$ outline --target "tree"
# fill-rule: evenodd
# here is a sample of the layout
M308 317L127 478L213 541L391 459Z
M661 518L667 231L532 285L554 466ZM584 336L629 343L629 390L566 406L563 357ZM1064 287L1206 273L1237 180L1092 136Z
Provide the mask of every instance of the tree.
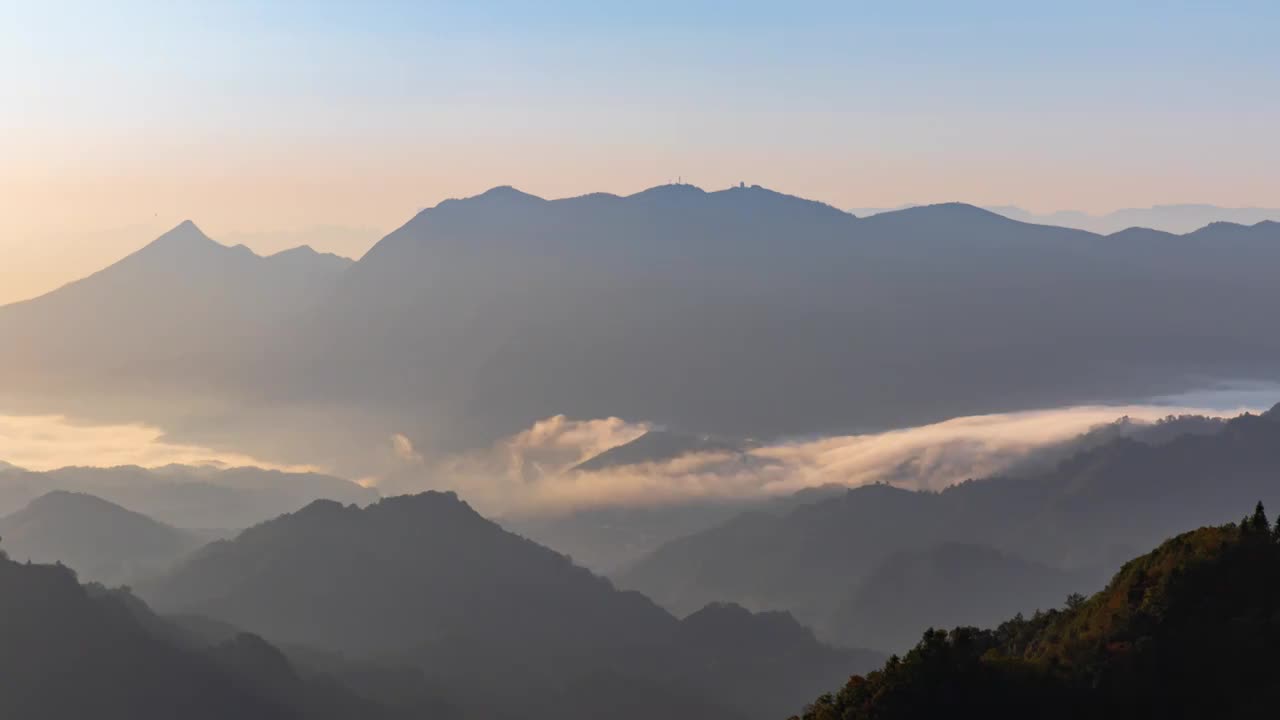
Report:
M1271 527L1265 513L1264 507L1262 502L1258 501L1255 507L1253 514L1250 519L1252 532L1264 535L1269 531Z
M1267 519L1263 505L1260 500L1256 505L1253 513L1245 516L1241 521L1240 527L1243 535L1257 535L1266 536L1271 533L1271 525Z

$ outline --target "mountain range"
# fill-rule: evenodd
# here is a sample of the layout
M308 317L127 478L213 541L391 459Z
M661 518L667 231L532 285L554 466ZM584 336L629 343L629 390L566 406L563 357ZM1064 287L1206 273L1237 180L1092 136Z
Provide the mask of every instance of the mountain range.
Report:
M0 590L7 592L0 661L24 690L0 702L19 716L66 718L100 703L105 717L167 717L189 700L237 717L736 718L782 717L817 696L807 713L850 702L889 707L900 683L935 683L958 671L959 706L985 698L1008 710L1029 696L1062 708L1108 708L1127 692L1150 693L1170 670L1155 660L1174 652L1181 663L1205 649L1251 658L1268 645L1275 599L1268 569L1277 536L1259 510L1242 524L1179 537L1153 554L1125 565L1100 595L1086 599L1124 559L1202 518L1232 517L1246 495L1275 500L1274 470L1280 466L1280 408L1221 421L1189 416L1138 428L1123 420L1066 443L1012 475L971 481L941 492L911 492L881 484L839 492L827 487L738 515L718 526L669 543L620 576L623 586L642 585L675 614L482 517L451 492L384 498L365 507L322 499L186 554L134 581L138 593L77 583L74 571L112 555L153 556L177 531L93 497L55 491L1 522ZM1201 712L1212 702L1252 702L1259 684L1248 662L1229 665L1241 692L1187 694ZM61 697L35 679L73 657L75 697ZM960 625L956 632L927 631L918 646L870 673L885 656L850 645L905 652L925 628ZM166 692L104 665L123 656ZM37 541L57 566L15 562ZM1195 601L1207 587L1230 587L1209 606ZM839 695L821 695L852 675L856 677ZM1188 641L1191 627L1212 632ZM702 446L662 442L658 448ZM936 670L918 676L921 661ZM1132 652L1140 665L1116 657ZM718 598L699 605L698 593Z
M507 187L428 208L383 239L356 263L301 250L267 258L217 244L187 222L117 265L38 299L0 308L1 370L10 378L0 402L94 418L107 416L155 423L173 436L295 462L303 457L354 477L376 472L388 438L403 433L424 453L482 446L552 415L629 418L696 435L760 438L899 427L963 415L1095 400L1124 400L1189 389L1208 378L1276 379L1270 311L1280 300L1271 270L1280 262L1280 223L1213 224L1183 235L1135 229L1109 235L1019 222L971 206L949 203L858 218L836 208L752 186L714 192L670 184L625 197L602 194L548 201Z
M1094 591L1123 560L1187 527L1229 520L1238 508L1259 498L1277 503L1276 468L1280 468L1280 406L1262 415L1241 415L1208 432L1202 423L1184 419L1179 425L1194 431L1178 435L1162 430L1145 438L1118 437L1023 474L972 480L939 492L914 492L882 484L853 488L840 496L802 505L783 513L749 511L718 526L667 543L614 576L621 586L637 589L675 612L686 612L711 600L734 601L753 609L785 609L819 631L820 636L838 643L856 642L889 652L906 650L899 644L923 627L959 624L989 625L1014 612L1032 612L1065 593Z
M171 571L137 585L143 598L165 613L214 617L286 647L301 646L369 661L407 665L421 669L432 687L446 688L450 698L486 717L778 717L807 695L859 668L875 664L876 653L834 649L820 642L786 613L753 614L733 605L711 604L681 621L636 592L623 592L558 554L498 527L451 494L430 493L384 499L364 509L323 500L200 549Z
M1170 233L1189 233L1211 224L1223 222L1245 225L1252 225L1266 221L1280 221L1280 208L1224 207L1207 204L1170 204L1139 208L1125 208L1102 214L1092 214L1079 211L1067 210L1045 213L1035 213L1016 206L984 206L989 211L1023 222L1073 228L1100 234L1111 234L1132 228L1143 228ZM862 217L919 206L907 205L894 208L855 208L848 210L855 216Z
M344 502L366 504L379 498L376 491L337 477L315 473L293 473L249 467L223 468L169 465L156 468L125 466L105 468L71 467L42 472L29 471L14 467L0 467L0 514L14 513L51 490L91 495L185 530L223 534L253 525L322 498Z
M803 505L844 495L849 486L840 482L840 473L832 473L830 483L814 485L786 494L691 497L672 503L645 503L579 507L552 513L516 513L500 516L503 525L570 556L592 570L614 577L665 543L706 530L748 511L780 516ZM642 477L656 477L664 473L664 463L724 472L767 472L773 460L751 452L760 444L654 429L630 442L609 448L577 464L570 474L588 473L575 482L608 486L615 471ZM1154 445L1185 435L1215 434L1226 424L1226 418L1183 414L1145 422L1126 417L1092 427L1081 434L1014 454L1000 473L1010 477L1023 477L1047 471L1073 456L1123 438ZM919 485L920 469L912 459L897 463L897 454L879 459L881 464L892 469L883 481ZM923 445L917 459L934 451L939 443ZM695 485L701 480L693 475L677 481Z

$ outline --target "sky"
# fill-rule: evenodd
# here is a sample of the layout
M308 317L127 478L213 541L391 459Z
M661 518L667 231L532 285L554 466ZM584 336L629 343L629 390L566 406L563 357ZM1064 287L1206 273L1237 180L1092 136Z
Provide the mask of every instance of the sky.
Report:
M1280 206L1280 44L1274 42L1280 6L1273 2L894 2L366 2L0 2L0 303L33 296L107 265L188 217L217 240L272 252L303 243L354 257L424 207L506 183L549 198L604 191L626 194L678 178L711 189L746 181L849 208L947 201L1091 211L1186 201L1241 206Z

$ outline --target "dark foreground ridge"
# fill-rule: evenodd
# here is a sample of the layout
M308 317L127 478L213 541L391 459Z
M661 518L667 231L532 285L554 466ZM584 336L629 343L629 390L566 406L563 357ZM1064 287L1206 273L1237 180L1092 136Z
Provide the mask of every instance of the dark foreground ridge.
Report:
M177 717L187 720L263 720L369 718L398 717L324 678L302 676L278 650L256 636L238 633L216 644L203 644L177 626L157 617L126 591L109 591L97 585L80 586L73 572L61 565L20 564L0 554L0 672L4 689L0 694L0 717L46 720L170 720Z
M1012 619L992 631L967 627L927 631L918 645L903 657L893 657L878 671L852 678L839 692L823 695L796 720L911 720L942 717L1035 718L1260 718L1273 716L1280 697L1280 524L1269 526L1260 503L1255 513L1238 524L1202 528L1173 538L1152 552L1127 563L1104 590L1091 597L1071 596L1065 609Z

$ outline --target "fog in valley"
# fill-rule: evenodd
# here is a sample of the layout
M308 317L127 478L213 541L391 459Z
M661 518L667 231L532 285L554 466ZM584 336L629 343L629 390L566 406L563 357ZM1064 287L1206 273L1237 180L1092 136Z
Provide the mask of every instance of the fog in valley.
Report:
M870 720L1274 717L1280 694L1280 167L1277 8L1247 1L1154 9L1117 5L756 3L126 3L26 4L0 14L0 410L0 720Z
M598 195L552 203L505 187L426 210L355 262L303 248L267 256L216 242L188 221L98 273L27 302L0 307L0 325L10 339L0 433L0 540L17 575L49 563L69 569L58 590L71 603L124 603L167 651L217 666L233 688L269 657L285 675L234 703L281 702L323 716L320 698L394 716L500 717L532 701L537 716L592 717L591 702L620 683L647 688L625 717L781 717L847 676L911 649L923 627L990 626L1099 592L1124 562L1183 528L1229 521L1252 501L1275 498L1278 378L1265 361L1280 225L1212 226L1185 236L1125 233L1107 237L1020 223L959 204L891 213L873 225L830 207L754 187L714 193L674 184L624 198ZM1223 289L1170 316L1180 299L1155 290L1173 280ZM773 233L802 233L803 252L780 254ZM491 677L523 677L474 700ZM1160 243L1163 263L1154 270L1144 249Z

